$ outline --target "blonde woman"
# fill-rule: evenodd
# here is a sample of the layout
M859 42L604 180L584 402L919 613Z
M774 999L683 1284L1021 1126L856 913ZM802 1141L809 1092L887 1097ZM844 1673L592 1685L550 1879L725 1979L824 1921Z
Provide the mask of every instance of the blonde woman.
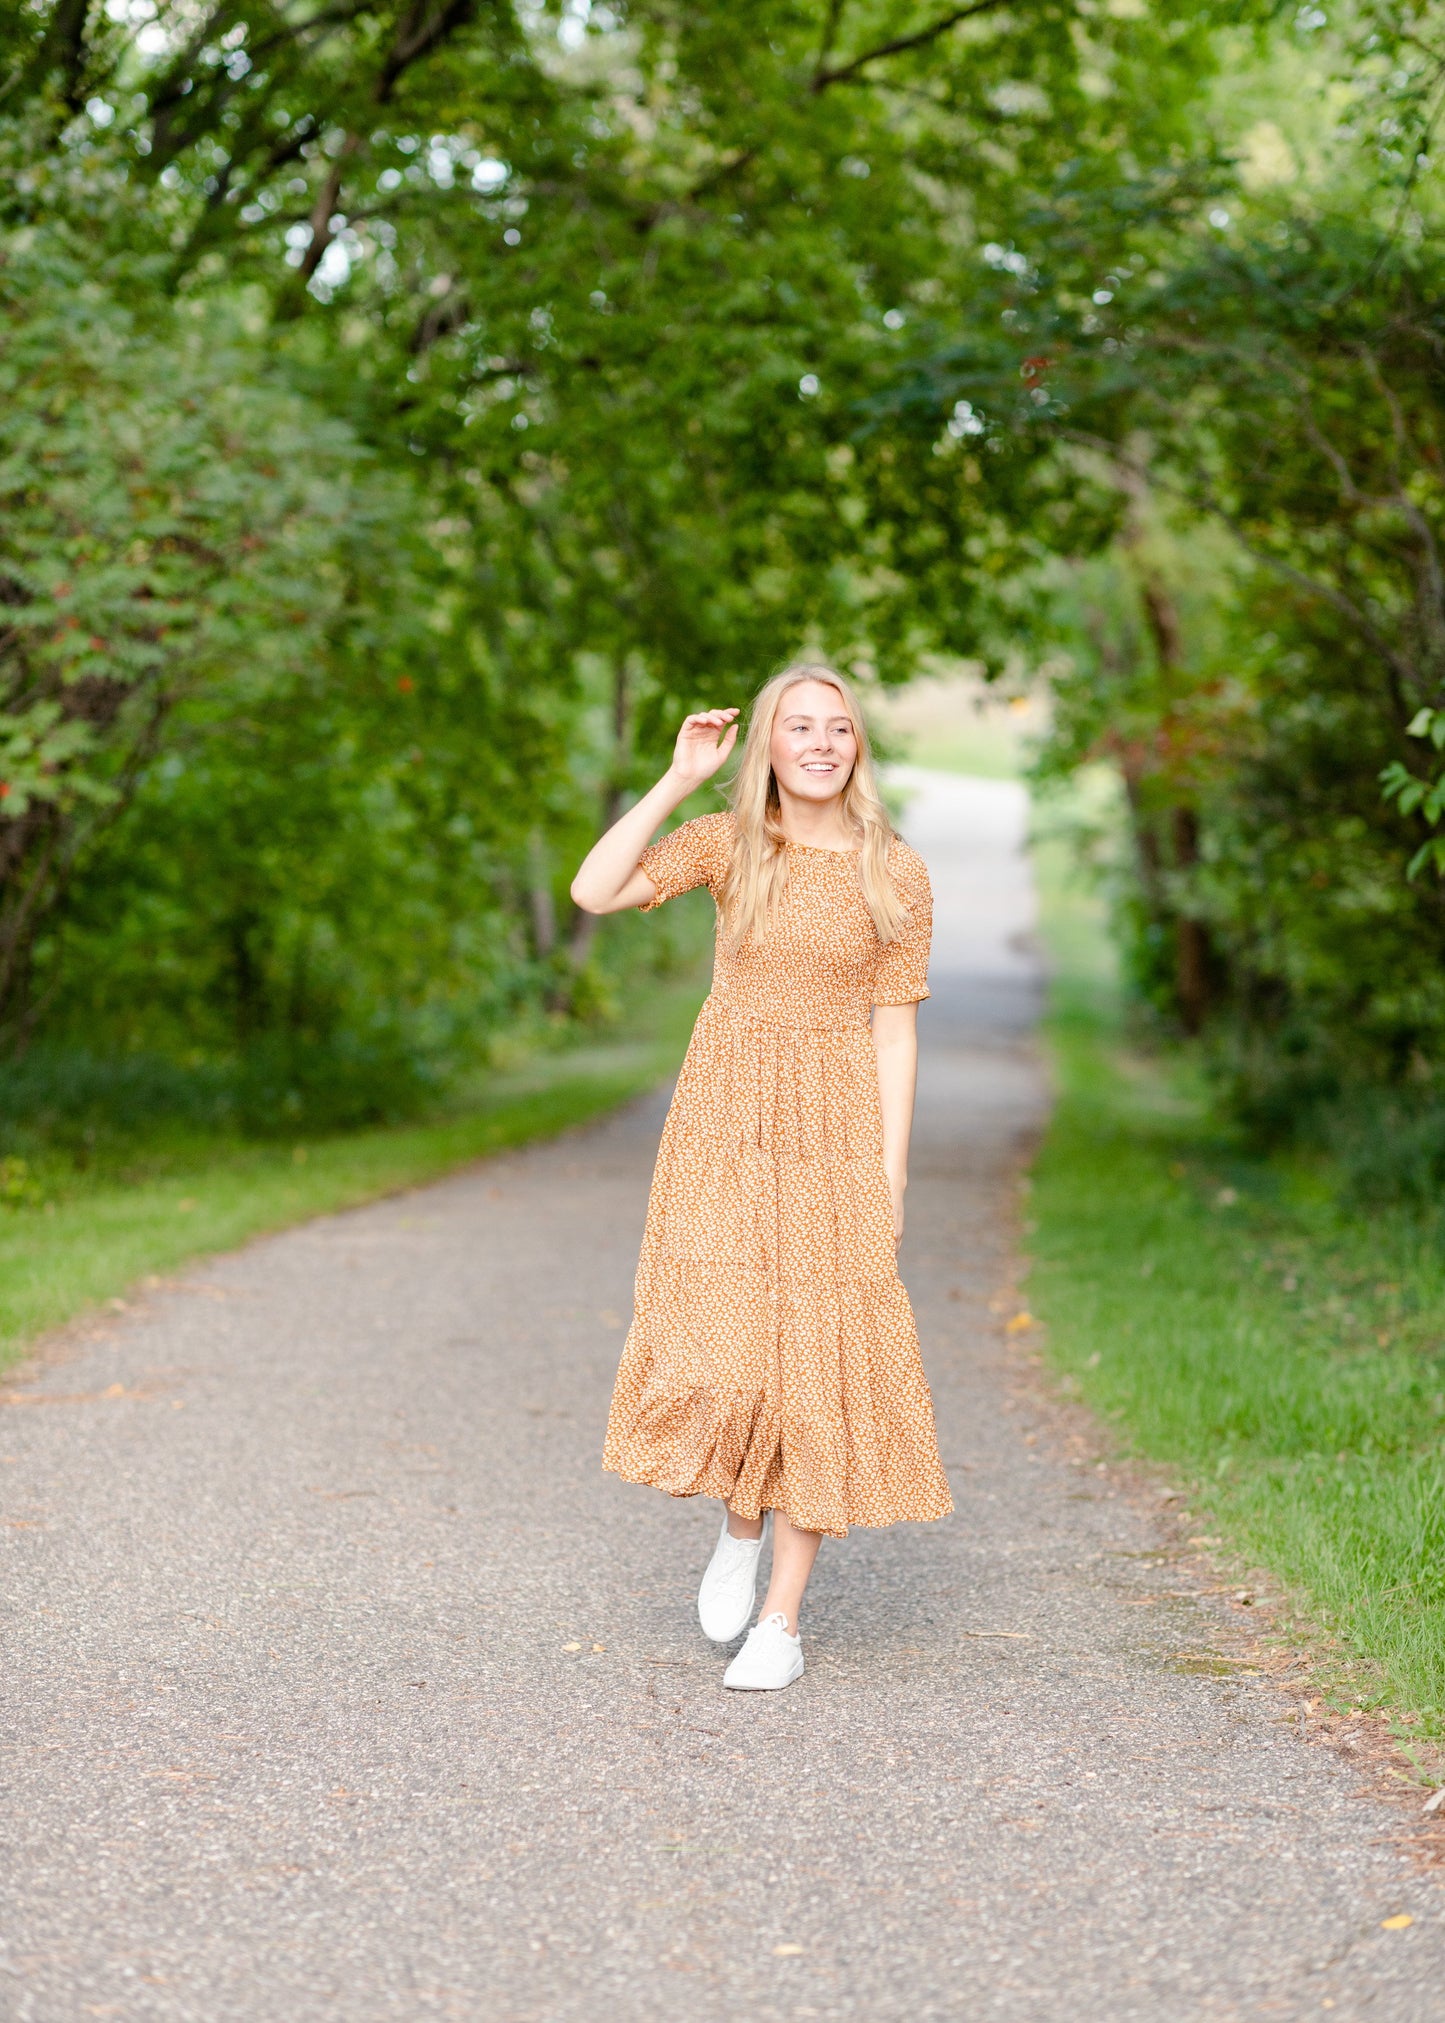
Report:
M699 1620L710 1639L727 1644L749 1627L766 1512L775 1520L770 1580L759 1620L724 1674L725 1687L783 1689L804 1672L798 1613L821 1540L861 1526L940 1518L951 1509L910 1303L897 1274L916 1071L916 1004L925 997L932 899L925 865L893 832L878 794L861 714L849 684L831 668L803 663L774 676L756 697L728 812L697 817L649 845L656 830L727 761L739 734L736 709L711 709L685 719L667 773L598 841L575 876L573 899L591 913L650 908L706 884L719 916L713 987L698 1019L662 1136L636 1284L635 1317L624 1348L609 1419L604 1466L676 1496L713 1495L725 1504L722 1531L698 1593Z

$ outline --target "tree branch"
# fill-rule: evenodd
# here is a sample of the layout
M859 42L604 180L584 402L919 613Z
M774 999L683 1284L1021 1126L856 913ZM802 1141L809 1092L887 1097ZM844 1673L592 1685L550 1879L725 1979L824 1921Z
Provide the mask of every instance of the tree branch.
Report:
M868 66L887 57L905 53L927 45L963 22L999 9L1007 4L1007 0L972 0L972 4L956 8L926 27L907 35L896 37L836 67L829 68L821 62L812 79L810 89L815 96L836 83L852 81Z
M30 80L38 83L58 73L62 101L71 113L78 110L83 98L83 84L89 57L86 35L90 0L61 0L52 16L43 40L29 67Z
M815 75L823 71L832 53L840 26L846 0L829 0L827 15L815 67Z
M318 195L310 217L312 236L298 270L299 280L303 286L311 279L320 263L330 242L330 224L336 212L347 162L360 146L360 136L352 133L347 135Z
M761 144L754 144L716 163L689 188L679 196L661 199L642 210L632 219L632 227L639 236L644 236L654 230L663 219L680 215L687 207L701 200L751 163L761 151Z
M442 0L441 6L433 5L431 0L415 0L400 24L374 86L373 97L377 106L388 103L401 76L412 63L438 45L473 17L477 0Z
M378 107L387 104L406 69L471 20L477 0L446 0L437 8L427 0L414 0L372 85L372 100ZM298 269L299 284L304 287L314 275L330 241L329 227L338 207L346 165L362 144L358 133L349 132L318 194L311 216L312 238Z
M1347 619L1356 632L1378 654L1405 689L1420 692L1420 671L1409 658L1392 645L1348 594L1329 582L1314 577L1249 539L1237 515L1216 498L1207 480L1200 478L1194 490L1152 473L1122 453L1117 444L1084 430L1059 430L1059 436L1103 455L1130 489L1137 484L1154 482L1181 493L1191 504L1226 526L1244 551L1312 597L1327 603Z

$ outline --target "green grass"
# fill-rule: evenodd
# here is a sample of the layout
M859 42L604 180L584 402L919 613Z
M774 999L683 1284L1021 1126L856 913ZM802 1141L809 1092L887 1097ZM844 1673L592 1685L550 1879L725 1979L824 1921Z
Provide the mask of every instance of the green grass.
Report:
M1167 1464L1190 1489L1192 1509L1242 1562L1268 1570L1286 1589L1338 1694L1392 1709L1406 1730L1435 1739L1445 1732L1445 1254L1440 1225L1403 1210L1362 1217L1345 1211L1326 1165L1255 1155L1218 1114L1187 1055L1130 1045L1098 910L1064 887L1046 860L1044 923L1055 971L1047 1026L1059 1103L1033 1174L1030 1306L1044 1324L1049 1357L1130 1453Z
M639 1011L598 1044L538 1055L509 1073L494 1076L456 1113L415 1125L374 1129L281 1145L207 1140L137 1150L126 1180L103 1174L77 1181L57 1198L0 1209L0 1367L13 1360L31 1338L112 1297L146 1276L170 1272L198 1255L219 1251L317 1214L342 1209L430 1180L488 1154L581 1124L658 1083L679 1061L705 985L692 965L685 975L661 982L650 978Z

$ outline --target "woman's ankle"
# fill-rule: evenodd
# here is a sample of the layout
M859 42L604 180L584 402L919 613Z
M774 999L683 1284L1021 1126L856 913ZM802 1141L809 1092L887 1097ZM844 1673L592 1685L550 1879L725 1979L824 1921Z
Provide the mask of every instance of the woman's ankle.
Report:
M763 1530L763 1518L752 1519L741 1517L729 1509L726 1514L728 1534L733 1538L756 1542L761 1538Z

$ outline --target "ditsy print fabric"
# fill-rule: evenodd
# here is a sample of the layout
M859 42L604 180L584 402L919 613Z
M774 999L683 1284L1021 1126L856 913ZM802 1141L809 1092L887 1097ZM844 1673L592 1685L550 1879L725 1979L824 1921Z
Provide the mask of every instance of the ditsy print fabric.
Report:
M791 845L788 884L780 915L762 946L732 949L719 926L712 991L699 1016L662 1135L637 1276L635 1308L613 1395L603 1465L624 1477L678 1495L713 1494L748 1518L778 1508L802 1528L842 1537L850 1526L937 1519L951 1510L911 1306L897 1274L869 1007L925 999L932 897L923 860L896 839L888 868L911 919L900 940L881 946L863 896L855 854ZM719 898L733 842L732 815L693 819L652 846L640 860L661 902L704 884Z

